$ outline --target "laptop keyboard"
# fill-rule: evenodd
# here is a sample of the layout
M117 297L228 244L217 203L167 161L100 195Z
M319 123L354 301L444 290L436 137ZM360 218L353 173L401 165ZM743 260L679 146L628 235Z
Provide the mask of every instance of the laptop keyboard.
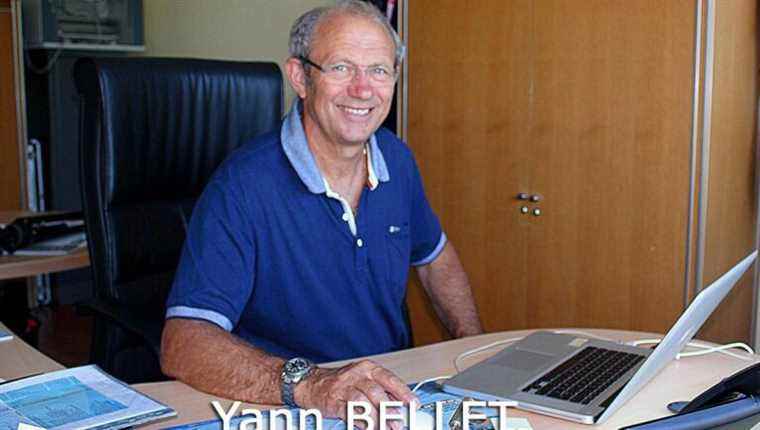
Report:
M587 404L629 370L646 358L640 355L596 347L586 347L580 352L540 378L522 390L526 392L582 404Z

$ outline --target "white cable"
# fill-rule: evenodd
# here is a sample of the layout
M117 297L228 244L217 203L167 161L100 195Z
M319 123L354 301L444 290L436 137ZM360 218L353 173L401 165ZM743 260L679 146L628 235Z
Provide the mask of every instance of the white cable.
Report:
M733 353L726 350L737 348L742 349L750 354L754 354L754 351L747 345L740 342L723 345L715 346L708 345L696 342L690 342L686 345L689 347L702 349L702 351L680 352L682 353L677 354L676 359L687 357L704 355L717 352L720 353L744 360L751 360L751 358ZM629 342L628 343L629 345L634 346L649 344L659 344L663 339L641 339Z
M733 353L726 350L736 348L746 350L749 354L754 354L754 352L747 344L739 342L717 346L702 345L694 343L689 343L688 346L700 348L704 349L701 351L683 352L677 355L677 359L684 357L688 357L704 355L716 352L724 354L747 361L751 360L751 358Z
M676 359L687 357L704 355L717 352L744 360L751 360L750 358L728 351L728 349L740 348L751 354L755 352L747 345L740 342L717 346L715 347L695 342L689 342L686 346L703 349L703 351L682 352L676 355ZM453 363L457 372L461 372L460 361L465 358L482 352L497 346L515 342L523 339L525 337L519 337L493 342L489 344L466 351L462 353L455 358ZM577 330L559 330L553 332L559 334L580 334L589 337L610 341L614 340L590 333ZM654 338L652 339L641 339L628 342L626 344L633 346L649 344L657 344L661 342L662 338ZM422 384L433 380L444 379L449 377L439 377L438 379L434 379L423 381L416 386L415 391Z
M460 372L459 361L467 357L484 351L497 346L518 341L525 337L518 337L499 341L495 342L479 347L466 351L457 356L454 360L454 366L458 373Z
M415 392L423 385L427 383L451 378L451 375L445 375L443 376L439 376L431 378L425 379L417 383L411 391Z
M43 75L49 73L60 56L63 51L63 48L58 48L43 67L38 67L33 64L31 57L28 50L25 50L25 63L28 69L36 74Z

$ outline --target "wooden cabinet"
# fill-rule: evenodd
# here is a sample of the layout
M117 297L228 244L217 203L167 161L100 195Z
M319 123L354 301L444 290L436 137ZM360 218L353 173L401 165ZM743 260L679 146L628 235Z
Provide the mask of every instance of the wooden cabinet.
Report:
M487 331L542 327L597 327L664 332L676 320L697 286L708 283L749 252L754 244L757 200L755 195L754 172L757 84L756 2L748 0L721 2L708 14L708 1L610 0L586 1L546 0L484 0L476 3L449 1L407 1L408 85L407 138L418 159L428 195L469 274ZM752 317L752 276L747 276L704 334L709 338L749 340ZM416 342L421 345L446 337L415 280L408 296ZM713 99L707 100L701 78L695 106L695 71L705 77L708 18L715 22ZM699 132L708 111L713 114L707 140ZM520 193L539 196L539 202L515 198ZM699 168L704 158L712 169ZM709 194L701 176L709 180ZM708 209L698 217L700 205ZM699 281L695 267L702 267Z
M13 6L10 1L0 1L0 210L18 210L23 208L22 159L24 154L21 149L21 142L19 138L19 118L21 114L18 109L20 93L17 86L18 78L17 73L18 69L16 43L14 36L16 29L15 23L16 17Z

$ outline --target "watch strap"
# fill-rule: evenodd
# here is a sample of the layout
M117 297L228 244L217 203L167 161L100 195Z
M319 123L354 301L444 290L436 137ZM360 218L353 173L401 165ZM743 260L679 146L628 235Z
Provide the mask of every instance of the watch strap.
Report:
M293 408L298 408L298 406L295 402L294 394L294 390L297 383L288 383L283 380L281 383L281 399L282 403L288 407Z
M295 387L312 373L315 365L309 360L301 357L297 357L289 360L284 363L281 373L281 400L283 404L291 408L298 408L295 399Z

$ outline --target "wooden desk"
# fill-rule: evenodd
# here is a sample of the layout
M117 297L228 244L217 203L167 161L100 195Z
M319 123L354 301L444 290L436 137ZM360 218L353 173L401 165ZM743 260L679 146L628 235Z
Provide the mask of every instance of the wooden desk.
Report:
M665 405L676 400L689 400L725 377L760 360L760 356L749 356L752 361L746 361L719 354L711 354L706 356L685 358L671 363L649 384L645 387L604 424L599 426L588 426L512 409L509 416L527 418L534 429L568 430L577 429L595 430L600 429L617 429L623 425L635 423L669 415ZM371 357L375 361L392 370L408 383L440 375L454 374L453 358L463 352L499 340L525 336L532 331L514 331L482 335ZM178 381L146 384L137 384L136 388L158 400L168 403L178 411L178 418L145 427L151 429L216 418L210 406L210 401L218 398L198 392ZM606 330L582 330L603 337L626 341L659 336L650 333L630 332ZM461 365L469 366L497 352L500 348L495 348L491 351L464 359ZM230 401L222 403L228 407ZM345 364L338 362L331 365Z
M20 377L63 369L63 366L26 343L16 336L12 340L0 342L0 378L7 380L15 379ZM0 330L9 331L7 327L0 323Z
M670 363L650 384L646 386L603 425L597 426L588 426L512 409L508 410L511 417L526 417L534 429L568 430L579 429L593 430L602 429L616 429L622 426L668 415L666 404L676 400L688 400L727 376L760 360L760 356L745 354L752 361L746 361L719 354L713 354L705 356L686 358ZM524 336L532 331L514 331L489 334L446 342L372 357L376 361L394 371L408 383L426 378L454 373L452 360L460 353L495 341ZM217 418L210 406L211 400L219 400L226 408L232 402L199 392L180 382L173 381L159 383L137 384L135 388L176 409L178 417L141 428L155 429L203 420ZM9 342L0 342L0 378L10 379L34 373L59 369L60 365L17 339ZM604 330L582 330L600 336L626 341L657 336L650 333ZM499 349L495 347L492 351L468 358L462 362L463 366L469 366L495 353ZM337 366L346 362L337 362L329 365Z
M29 277L47 273L58 272L75 269L88 267L90 264L89 255L87 249L81 249L66 255L60 256L20 256L10 255L0 256L0 280L7 279ZM29 213L19 212L0 212L0 224L4 224L10 222L18 216L29 215Z

